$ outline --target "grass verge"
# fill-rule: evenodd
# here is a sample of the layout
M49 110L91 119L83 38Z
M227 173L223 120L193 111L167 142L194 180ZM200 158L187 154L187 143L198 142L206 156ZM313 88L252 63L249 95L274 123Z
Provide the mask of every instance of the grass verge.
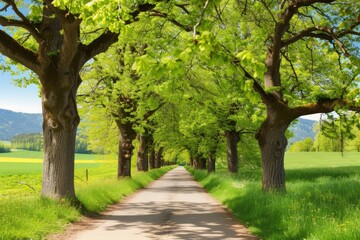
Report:
M42 199L38 195L22 197L17 199L9 198L1 198L0 205L0 240L21 239L42 239L49 234L61 231L67 223L77 221L81 216L81 211L65 201L61 202L54 201L47 199ZM77 197L83 205L88 213L98 213L102 211L109 205L118 202L124 197L147 185L174 167L164 167L152 170L146 173L135 173L131 179L124 179L119 181L113 178L108 178L98 177L91 182L85 183L80 181L77 185Z
M237 218L249 228L252 233L263 239L272 240L285 239L289 240L318 239L325 240L332 239L337 240L360 239L360 197L360 166L350 167L318 168L308 169L293 169L287 171L287 193L262 193L261 188L261 170L240 171L238 175L232 175L222 172L208 175L206 171L200 170L188 169L207 191L230 209Z

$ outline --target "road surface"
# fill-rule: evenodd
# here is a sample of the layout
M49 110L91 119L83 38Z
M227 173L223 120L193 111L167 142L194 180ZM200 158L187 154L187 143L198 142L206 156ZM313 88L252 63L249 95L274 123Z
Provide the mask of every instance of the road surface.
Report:
M92 240L108 240L123 239L129 240L154 239L158 240L167 239L222 239L258 239L249 234L245 227L241 225L233 219L229 213L224 210L222 206L206 193L192 177L183 167L177 167L167 173L162 177L146 188L139 191L118 204L113 205L99 217L81 222L71 226L66 233L53 239Z

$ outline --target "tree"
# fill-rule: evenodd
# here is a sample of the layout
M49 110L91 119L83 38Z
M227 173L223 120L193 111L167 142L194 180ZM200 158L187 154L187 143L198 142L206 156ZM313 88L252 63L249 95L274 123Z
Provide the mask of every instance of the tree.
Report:
M10 147L5 145L4 143L0 142L0 153L4 153L11 152Z
M266 117L256 135L261 152L263 171L263 191L281 190L285 190L284 155L287 144L285 133L290 123L300 116L315 113L327 113L340 108L356 111L360 111L358 93L359 69L359 57L358 53L360 17L357 12L351 11L360 4L352 1L310 0L297 0L276 2L266 1L240 1L236 3L222 2L222 11L213 11L208 14L217 17L221 23L212 25L212 33L204 32L199 36L208 35L213 37L203 38L195 43L220 62L229 62L237 66L238 74L242 74L245 85L249 84L260 99L266 108ZM252 96L246 95L249 100L255 100ZM228 53L221 57L221 52Z
M322 119L317 127L317 133L315 138L314 147L316 151L339 152L349 151L353 150L357 151L357 140L359 129L359 119L357 114L345 112L338 112L336 115L332 114L328 114L326 119Z
M75 198L74 181L74 156L76 132L79 121L79 116L76 103L76 94L81 81L79 73L84 64L99 53L104 51L118 39L118 31L120 27L135 21L140 12L152 9L155 5L146 3L119 7L116 2L108 4L102 9L98 4L85 4L81 2L53 0L35 1L30 5L31 13L25 12L27 2L7 0L2 1L0 23L3 28L0 31L0 52L10 59L29 69L38 76L41 87L42 107L43 111L44 155L42 190L42 196L57 199L66 197ZM82 35L89 30L93 32L91 24L99 16L103 17L101 29L93 34ZM111 14L112 22L108 21L113 9L118 8L117 13ZM9 9L13 12L13 16L4 12ZM112 9L110 12L106 12L106 8ZM13 29L17 30L17 34L13 34ZM118 19L119 16L126 20Z
M42 134L37 133L34 133L30 134L21 134L17 135L12 138L11 143L12 148L24 149L29 150L36 151L40 151L43 149L43 145L42 141L43 137Z
M341 1L343 3L331 4L335 1L298 0L300 1L282 1L280 5L274 5L263 1L253 6L269 13L267 21L271 22L272 29L266 42L264 85L260 85L249 67L240 62L239 66L243 67L245 76L249 79L253 79L254 89L260 96L267 109L267 116L256 136L261 150L263 166L263 190L285 190L284 154L287 143L285 132L290 123L300 116L315 113L330 112L338 108L344 107L351 110L359 111L360 108L356 106L352 91L357 88L358 71L356 66L359 62L355 50L357 39L352 36L358 34L360 20L358 13L354 13L349 9L354 7L352 1ZM258 22L262 28L267 25L263 22ZM321 58L325 58L327 62L321 61ZM306 66L313 66L307 70Z
M306 138L306 139L296 142L292 145L290 146L289 151L290 152L309 152L314 150L314 143L312 139L310 138Z

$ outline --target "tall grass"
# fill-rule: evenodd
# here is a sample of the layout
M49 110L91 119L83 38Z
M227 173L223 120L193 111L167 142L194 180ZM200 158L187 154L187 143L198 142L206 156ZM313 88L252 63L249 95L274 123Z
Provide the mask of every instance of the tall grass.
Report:
M239 220L249 227L250 231L263 239L277 240L282 239L298 240L309 239L318 239L325 240L330 239L339 240L360 239L360 187L360 166L353 166L341 167L341 161L334 168L321 168L319 164L315 163L316 168L290 169L286 170L287 188L287 193L262 193L261 188L261 170L241 170L238 175L230 175L225 172L221 172L208 175L206 171L189 169L195 177L204 187L210 193L229 208Z
M118 181L115 177L115 165L110 164L93 171L91 178L88 182L77 179L76 186L77 197L84 207L83 209L78 209L65 201L59 202L46 199L41 199L37 193L26 197L19 197L19 195L13 194L14 197L0 197L0 240L17 239L43 239L46 235L60 231L68 223L78 220L84 211L88 213L97 213L105 209L109 204L116 203L124 197L147 185L152 181L171 169L173 167L164 167L160 169L155 169L145 173L135 173L132 179L125 179Z
M52 232L58 231L66 224L79 219L80 215L79 211L66 202L57 202L46 199L42 199L35 197L16 199L2 199L0 202L0 240L21 239L43 239L44 236Z

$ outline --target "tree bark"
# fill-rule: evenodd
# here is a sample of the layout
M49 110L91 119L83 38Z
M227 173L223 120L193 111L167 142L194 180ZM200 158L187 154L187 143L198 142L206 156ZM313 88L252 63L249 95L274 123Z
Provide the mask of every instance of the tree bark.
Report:
M277 111L273 111L269 113L269 108L268 113L267 119L263 123L256 136L258 140L258 142L261 152L263 174L262 183L262 189L265 191L286 191L285 184L284 156L287 144L287 140L285 134L286 130L291 122L292 120L287 117L290 115L285 112Z
M206 169L206 165L207 159L201 156L196 156L194 160L195 169Z
M162 155L163 149L161 146L157 152L156 151L155 164L155 168L160 168L162 163L161 164L162 160Z
M137 170L140 171L148 171L149 166L148 165L148 154L149 136L145 133L141 134L138 134L139 146L138 152L137 155Z
M239 138L239 134L235 131L237 130L226 130L225 133L227 144L227 155L228 171L231 173L237 173L238 171L238 160L237 145Z
M189 163L191 167L194 167L194 158L193 154L190 154L190 156Z
M124 130L123 128L120 133L119 149L118 160L118 178L125 177L131 177L131 159L134 147L132 143L135 138L136 134L132 132L134 130L130 129Z
M200 160L200 169L206 169L207 167L207 159L205 157L201 157Z
M215 172L215 163L216 157L215 159L215 154L210 154L208 158L208 173Z
M118 162L118 178L125 177L131 177L131 158L134 150L133 141L136 137L136 133L133 127L133 123L131 114L134 109L133 109L136 105L131 98L128 98L122 95L118 99L119 104L118 113L113 115L117 116L116 122L120 133L119 145Z
M149 165L150 169L154 169L155 167L155 153L156 155L155 150L156 149L152 148L149 156Z
M47 84L43 86L42 91L43 124L44 146L43 172L42 181L42 196L54 199L67 198L75 198L74 181L74 160L75 144L77 127L80 121L76 105L76 95L77 89L81 81L79 76L75 74L68 76L63 76L53 69L49 69L45 74L41 75L42 81L51 82L54 84ZM61 80L73 83L73 85L61 86L56 85L62 82ZM72 78L70 81L68 78Z

